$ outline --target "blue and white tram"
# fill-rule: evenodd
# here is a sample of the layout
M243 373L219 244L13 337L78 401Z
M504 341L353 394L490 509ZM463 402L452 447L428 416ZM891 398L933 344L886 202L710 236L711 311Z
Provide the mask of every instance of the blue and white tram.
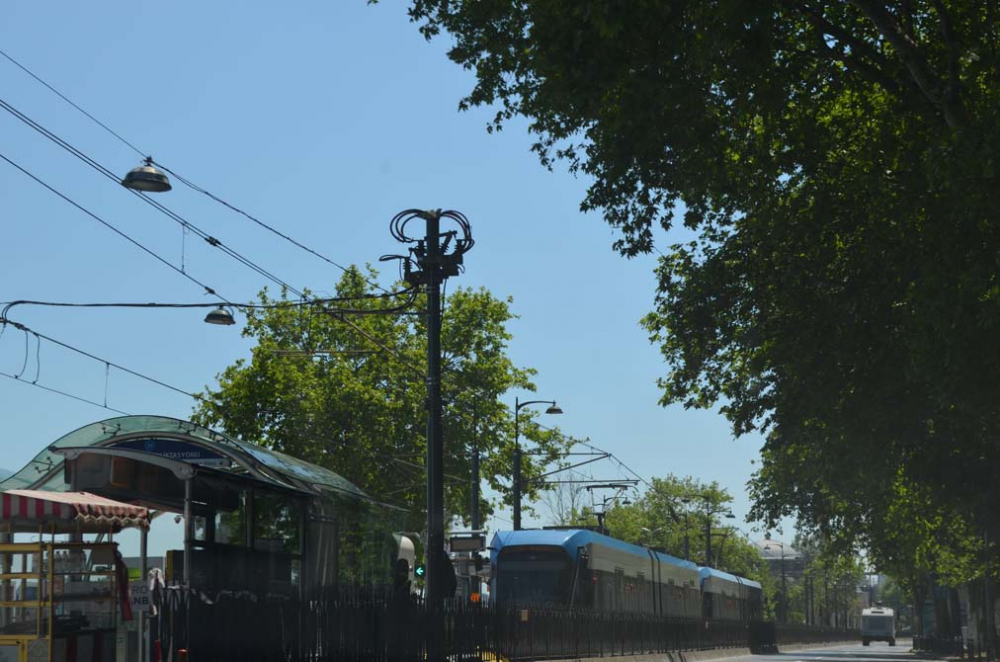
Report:
M763 594L761 585L757 582L708 567L702 567L699 572L703 604L703 616L708 619L746 622L763 620Z
M694 563L582 529L563 530L529 530L496 532L491 545L492 599L500 602L557 605L573 608L620 612L645 612L669 617L748 621L759 617L761 599L760 585L755 582L707 568L700 568Z

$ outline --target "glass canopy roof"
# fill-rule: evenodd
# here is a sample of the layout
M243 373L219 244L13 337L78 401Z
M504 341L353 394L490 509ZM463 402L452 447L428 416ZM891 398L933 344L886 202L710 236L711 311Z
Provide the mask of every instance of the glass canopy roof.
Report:
M229 473L246 475L284 489L292 489L315 494L331 492L366 500L373 501L367 494L338 474L317 465L296 459L283 453L239 440L188 421L160 416L123 416L94 423L80 428L60 438L40 453L24 468L0 482L0 490L17 489L35 489L61 491L66 489L63 474L63 457L50 449L59 448L104 447L114 445L128 439L159 438L164 437L189 441L222 455L232 461L230 468L222 470Z

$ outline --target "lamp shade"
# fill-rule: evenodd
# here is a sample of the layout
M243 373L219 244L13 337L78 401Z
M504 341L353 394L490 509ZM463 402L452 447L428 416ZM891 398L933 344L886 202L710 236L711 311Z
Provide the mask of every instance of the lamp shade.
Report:
M563 414L563 410L555 404L547 408L545 412L547 414Z
M207 314L204 321L209 324L222 325L235 325L235 320L231 312L224 307L220 306Z
M135 190L147 192L165 192L170 191L172 187L168 178L161 170L152 165L151 159L147 159L144 164L133 169L128 172L121 182L124 187Z

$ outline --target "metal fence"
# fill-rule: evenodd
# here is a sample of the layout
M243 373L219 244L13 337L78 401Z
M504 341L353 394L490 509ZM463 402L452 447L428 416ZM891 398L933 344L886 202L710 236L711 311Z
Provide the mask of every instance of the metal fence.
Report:
M996 652L992 648L972 639L964 640L960 637L928 636L918 636L913 636L913 646L914 650L933 653L941 656L962 657L970 661L994 661L997 657Z
M262 598L246 592L226 592L212 596L199 592L175 588L166 590L153 630L153 660L175 661L183 648L190 662L237 660L244 662L324 662L328 660L379 662L426 662L430 612L422 603L407 596L395 599L390 592L371 589L332 590L306 599ZM752 647L765 651L775 643L843 640L846 634L812 629L799 631L784 627L778 630L771 624L724 623L690 619L665 619L650 615L491 606L455 602L447 605L444 612L445 632L444 653L451 660L505 659L509 661L567 657L595 657L644 654L727 647Z

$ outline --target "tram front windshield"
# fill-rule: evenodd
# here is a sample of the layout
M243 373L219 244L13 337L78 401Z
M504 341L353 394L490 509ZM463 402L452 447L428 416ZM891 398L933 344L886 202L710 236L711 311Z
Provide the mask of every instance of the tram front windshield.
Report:
M525 550L510 548L502 551L499 556L496 569L497 599L502 602L513 602L521 604L542 603L568 603L572 574L572 565L566 552L560 548L553 548L549 550Z

